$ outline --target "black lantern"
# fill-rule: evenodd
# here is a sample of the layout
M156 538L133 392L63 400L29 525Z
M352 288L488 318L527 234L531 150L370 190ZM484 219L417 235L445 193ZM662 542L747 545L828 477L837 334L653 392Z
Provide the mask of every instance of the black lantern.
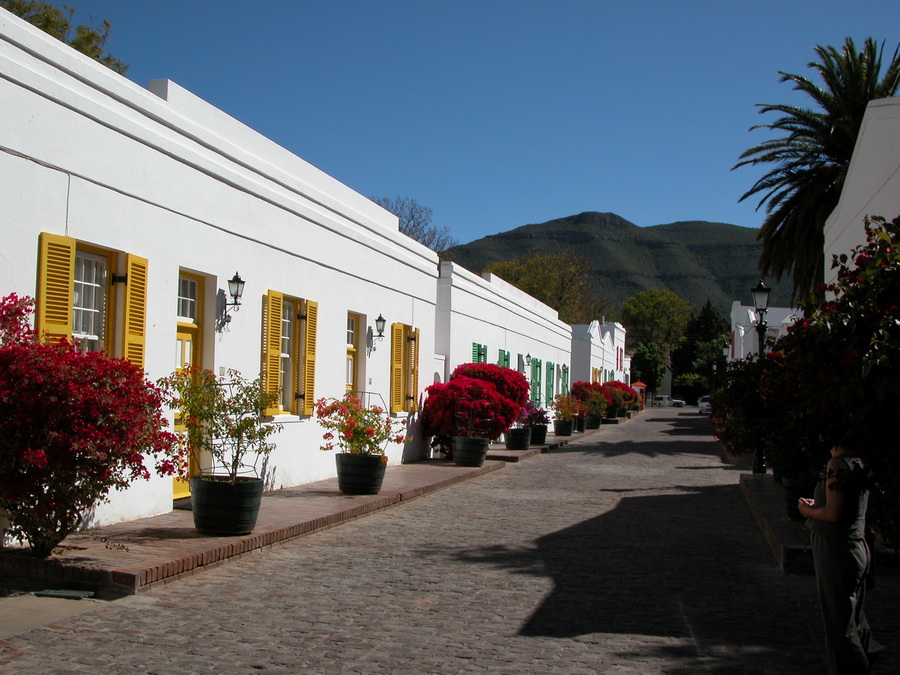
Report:
M227 282L228 284L229 295L231 296L233 301L229 305L233 307L238 307L244 291L245 281L241 279L237 271L234 276Z
M384 336L384 332L386 325L386 321L384 317L380 313L375 322L375 327L377 331L377 335L374 337L383 338Z

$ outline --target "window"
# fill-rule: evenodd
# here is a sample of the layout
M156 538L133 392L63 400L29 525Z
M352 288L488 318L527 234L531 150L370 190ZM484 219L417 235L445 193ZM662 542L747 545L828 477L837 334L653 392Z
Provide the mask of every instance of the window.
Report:
M487 363L487 353L488 349L486 345L479 344L477 343L473 343L472 348L472 363Z
M498 365L500 366L509 368L511 361L511 356L510 352L506 350L500 349L498 356Z
M348 313L347 320L347 339L346 372L346 389L351 392L359 387L356 386L357 378L358 350L359 344L359 329L363 324L360 315L353 313Z
M105 351L107 347L106 343L107 305L107 273L108 261L106 256L76 249L73 280L72 335L79 345L79 349L85 352Z
M560 393L567 395L569 394L569 368L567 365L563 365L561 369L561 378Z
M391 325L391 366L390 389L390 413L414 412L418 410L418 371L419 349L419 329L403 324L396 323Z
M263 308L262 365L262 384L265 391L279 392L278 402L264 412L268 415L291 413L305 415L313 414L314 406L315 364L318 302L287 297L277 291L269 290L264 297Z
M75 338L86 351L103 350L126 359L142 368L144 364L146 325L147 260L131 254L118 255L77 242L74 238L42 232L39 239L38 271L35 322L37 330L45 335L47 339ZM120 294L124 300L118 302Z
M183 323L198 324L199 314L199 290L200 281L196 278L185 275L179 275L179 281L177 307L177 313L178 321Z

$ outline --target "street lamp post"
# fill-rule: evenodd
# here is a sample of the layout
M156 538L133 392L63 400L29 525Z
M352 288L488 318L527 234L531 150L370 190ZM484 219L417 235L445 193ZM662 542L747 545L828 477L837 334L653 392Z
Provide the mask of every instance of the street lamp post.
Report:
M750 291L752 296L755 310L757 314L757 321L756 328L758 335L758 362L761 364L765 350L765 338L766 326L765 315L767 311L769 296L771 289L766 288L762 280L760 280L758 285ZM766 474L766 469L764 451L762 447L758 445L754 450L752 474Z

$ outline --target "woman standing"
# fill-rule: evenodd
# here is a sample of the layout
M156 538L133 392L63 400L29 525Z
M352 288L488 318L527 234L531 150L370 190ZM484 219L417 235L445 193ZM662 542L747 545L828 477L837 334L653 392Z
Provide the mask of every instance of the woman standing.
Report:
M865 520L868 498L867 473L860 458L843 445L834 445L823 477L816 486L814 499L801 498L797 507L807 520L815 568L819 600L824 624L827 650L831 675L863 675L870 672L872 655L879 648L871 637L864 611L866 577L870 569L870 551L865 539Z

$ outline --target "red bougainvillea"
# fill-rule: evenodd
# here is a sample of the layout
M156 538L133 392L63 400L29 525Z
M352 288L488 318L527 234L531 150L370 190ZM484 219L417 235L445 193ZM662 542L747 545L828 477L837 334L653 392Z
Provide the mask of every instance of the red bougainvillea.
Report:
M144 453L157 455L156 471L167 476L175 472L176 437L165 430L161 391L145 380L143 370L122 359L111 358L101 353L81 353L70 342L44 343L28 328L27 318L33 305L29 299L11 295L0 301L0 507L8 511L11 535L26 538L36 556L47 556L58 542L79 526L84 515L99 502L106 499L110 489L123 489L134 479L149 478Z

